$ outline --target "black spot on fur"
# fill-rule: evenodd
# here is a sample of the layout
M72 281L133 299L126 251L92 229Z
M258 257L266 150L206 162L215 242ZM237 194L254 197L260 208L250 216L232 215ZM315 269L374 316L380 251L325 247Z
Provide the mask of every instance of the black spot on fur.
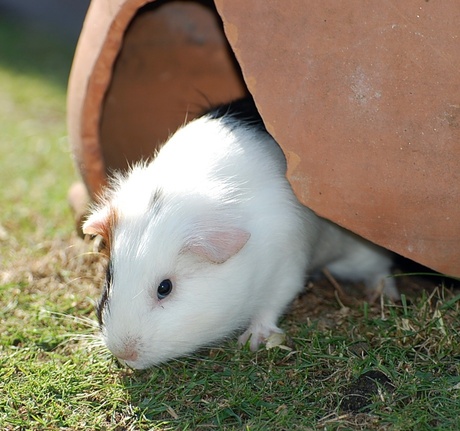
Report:
M162 202L164 198L163 190L161 188L157 188L159 189L156 189L151 198L149 205L155 212L155 214L158 214L161 208Z
M99 324L102 328L103 323L102 316L104 310L107 306L108 299L112 285L113 281L112 263L109 261L106 272L106 276L102 295L96 307L96 313Z
M223 120L227 119L233 123L237 120L241 124L253 127L268 133L252 97L248 97L236 100L228 104L218 106L209 111L207 115L214 119L222 118Z

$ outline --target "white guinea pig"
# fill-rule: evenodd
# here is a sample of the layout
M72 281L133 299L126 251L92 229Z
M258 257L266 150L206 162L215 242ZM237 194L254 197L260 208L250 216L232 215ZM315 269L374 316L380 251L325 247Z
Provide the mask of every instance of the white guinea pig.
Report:
M208 346L238 330L245 330L238 340L243 344L249 340L251 349L256 349L271 333L282 332L276 323L286 307L303 288L306 276L324 267L339 278L364 281L370 290L384 283L383 293L394 300L399 297L393 278L388 278L392 261L386 251L317 216L297 200L285 176L286 164L283 152L265 129L252 100L245 99L214 110L180 128L159 151L152 162L136 164L128 174L115 178L101 205L96 208L82 227L86 234L102 235L108 245L110 256L104 289L97 312L105 343L112 353L132 368L142 369L191 352L200 347Z

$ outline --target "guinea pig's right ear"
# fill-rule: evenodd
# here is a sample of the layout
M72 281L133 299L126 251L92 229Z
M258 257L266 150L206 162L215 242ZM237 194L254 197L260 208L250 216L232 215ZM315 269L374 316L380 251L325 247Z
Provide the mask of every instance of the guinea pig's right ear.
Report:
M91 214L88 218L83 225L82 229L84 234L91 235L100 235L103 239L107 246L108 244L109 246L111 233L113 230L116 218L116 214L114 210L108 206L104 206Z

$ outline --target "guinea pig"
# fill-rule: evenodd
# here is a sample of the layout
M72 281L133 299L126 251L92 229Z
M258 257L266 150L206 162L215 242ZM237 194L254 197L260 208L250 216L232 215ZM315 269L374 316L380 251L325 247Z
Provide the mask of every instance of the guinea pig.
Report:
M253 351L272 334L282 332L276 323L288 305L303 288L307 275L326 267L337 278L363 282L371 291L383 286L383 293L392 299L400 298L393 279L389 277L392 260L387 251L319 217L298 201L286 177L286 162L283 152L266 130L252 99L245 99L215 109L185 125L172 135L151 161L138 163L126 174L117 174L99 205L94 208L83 227L86 234L103 236L109 250L109 260L103 292L97 307L97 313L104 341L109 350L131 368L143 369L211 345L237 331L243 331L239 344L249 343Z

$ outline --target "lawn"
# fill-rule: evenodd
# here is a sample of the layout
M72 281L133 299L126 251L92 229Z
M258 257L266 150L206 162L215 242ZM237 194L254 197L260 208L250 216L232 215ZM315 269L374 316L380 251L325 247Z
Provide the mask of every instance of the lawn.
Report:
M186 358L142 372L125 369L106 351L99 341L94 309L104 271L104 259L93 251L92 244L77 237L66 197L68 188L77 179L67 141L65 121L66 82L74 49L55 37L0 19L0 249L0 429L11 430L315 430L460 430L460 288L450 280L437 277L406 276L397 278L405 295L401 304L392 304L381 301L369 305L354 286L342 285L339 289L326 280L307 285L304 295L296 300L282 324L292 340L280 346L255 352L237 348L235 338Z

